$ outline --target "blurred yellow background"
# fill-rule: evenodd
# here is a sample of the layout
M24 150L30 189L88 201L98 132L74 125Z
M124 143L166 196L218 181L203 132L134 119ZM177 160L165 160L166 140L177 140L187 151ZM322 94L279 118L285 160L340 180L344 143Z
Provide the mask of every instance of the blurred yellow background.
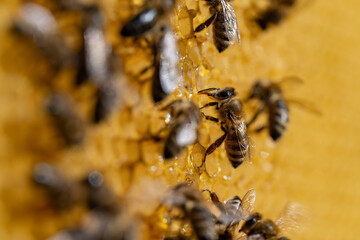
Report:
M295 10L284 23L255 38L244 33L241 47L233 46L220 56L213 48L211 41L203 44L199 51L210 61L213 68L200 75L196 91L205 87L220 87L230 84L234 85L242 95L249 89L253 80L258 77L269 77L277 79L287 75L298 75L306 83L286 94L314 103L323 113L320 117L291 105L290 125L286 134L276 146L266 141L266 133L255 136L257 156L252 164L244 164L235 170L230 169L223 147L214 154L222 172L210 179L204 177L196 178L200 188L208 187L219 193L221 201L235 194L243 195L249 188L255 188L257 195L255 210L262 212L265 217L276 219L285 205L290 202L302 203L308 210L307 228L291 237L295 239L358 239L360 235L360 146L360 113L359 109L360 71L358 60L360 53L360 0L302 0L308 2ZM76 223L84 210L80 208L69 212L58 212L44 209L45 196L30 182L31 170L35 163L41 161L55 163L73 179L77 179L89 170L96 168L103 172L110 186L120 196L145 176L173 185L185 179L189 162L180 159L168 164L160 163L156 155L162 149L150 143L142 148L155 152L154 156L145 156L145 163L137 163L140 149L134 139L139 139L143 130L138 125L153 111L150 105L133 106L133 111L124 110L99 126L86 125L90 128L83 148L63 149L53 142L54 132L43 110L43 100L49 90L46 61L29 44L11 36L8 29L20 3L13 1L2 1L0 5L0 145L0 239L44 239L59 230ZM88 115L89 104L85 103L94 94L88 85L77 90L72 87L66 71L60 79L55 85L73 96L84 116ZM109 36L113 37L114 28L121 25L130 14L119 17L123 12L118 7L128 6L128 1L107 0L100 3L109 17ZM201 141L208 144L220 134L215 124L206 123L202 133L209 136ZM125 70L131 61L124 49L128 41L114 40L125 45L117 50L124 60ZM239 27L244 27L240 16L242 4L249 1L233 2L238 15ZM185 42L185 49L194 48L191 41ZM195 18L195 26L203 20L205 16ZM185 52L194 61L193 51ZM200 101L200 97L194 96L193 101ZM199 69L205 64L202 58ZM147 94L146 87L140 94ZM225 175L231 180L223 180ZM173 174L169 169L176 169ZM201 104L208 100L203 98ZM191 0L185 2L191 5Z

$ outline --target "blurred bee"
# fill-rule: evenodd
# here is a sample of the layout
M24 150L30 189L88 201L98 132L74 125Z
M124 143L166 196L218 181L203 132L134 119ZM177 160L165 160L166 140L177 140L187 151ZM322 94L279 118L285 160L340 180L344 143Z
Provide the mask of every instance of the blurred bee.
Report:
M253 86L252 91L250 95L247 100L253 99L254 98L260 100L261 103L259 108L251 120L247 124L248 127L256 120L260 113L261 113L267 108L269 113L268 116L268 123L269 133L271 137L274 141L278 141L283 135L287 127L289 120L289 112L288 105L283 96L282 90L278 84L272 82L266 83L259 80ZM256 130L259 132L267 127L263 126L259 128Z
M21 5L18 15L14 22L14 28L17 32L29 37L33 40L36 45L40 48L42 53L49 58L52 63L57 67L64 65L70 65L74 64L74 54L68 47L65 43L64 37L60 33L59 27L55 18L49 10L35 3L29 2Z
M123 73L120 69L121 64L117 57L116 58L113 54L110 58L109 63L108 70L109 68L108 74L108 78L104 81L97 87L98 89L97 99L95 107L94 116L94 122L97 123L105 119L120 105L121 101L121 93L119 81L123 81L123 77L124 77Z
M235 89L231 87L227 87L222 89L214 88L205 89L198 92L200 94L204 94L217 101L215 102L210 102L199 109L207 107L214 106L216 110L218 110L220 119L203 114L207 120L221 123L221 128L225 135L223 135L207 148L200 167L203 167L207 156L213 152L225 141L225 148L229 159L233 167L237 168L244 160L251 161L251 148L250 139L248 136L245 120L245 116L242 104L239 99L233 98L236 96Z
M87 202L90 209L100 210L107 213L115 214L120 211L120 201L116 196L108 187L103 184L103 175L97 171L93 171L88 174L88 176L84 181L87 188L88 192Z
M286 77L281 81L277 83L271 82L266 82L259 80L254 84L251 92L249 96L246 101L253 99L257 99L260 101L260 105L258 109L252 118L247 124L248 128L264 110L268 110L268 125L257 128L256 131L259 132L267 128L269 129L269 134L274 141L278 141L283 135L287 128L289 120L289 113L288 102L297 104L305 108L318 115L321 115L320 111L314 107L311 106L311 104L306 104L304 99L300 101L292 100L285 100L282 89L281 84L290 81L300 83L304 82L302 80L296 77Z
M35 166L32 174L34 181L44 187L47 191L50 197L53 201L56 207L61 208L67 208L72 207L75 203L79 201L81 197L81 189L75 184L71 182L64 176L54 167L46 163L40 163Z
M181 208L185 214L185 218L190 220L192 227L197 239L202 240L213 240L217 239L217 234L215 230L215 224L211 212L204 206L203 199L201 193L197 189L186 183L181 183L174 187L170 196L164 201L169 202L171 206Z
M298 0L270 0L268 6L264 9L259 12L257 17L255 17L254 21L262 30L266 30L269 26L274 25L278 25L288 16L290 9L294 7L297 1Z
M79 225L75 227L69 229L65 229L59 232L46 240L85 240L83 239L90 240L98 240L103 239L104 232L108 223L110 220L109 216L105 213L101 211L97 211L93 210L86 214L82 219Z
M134 17L127 23L123 26L120 32L122 36L126 37L133 36L138 36L143 34L147 32L152 29L161 18L163 18L173 10L177 0L148 0L143 10Z
M227 49L229 45L234 44L235 38L240 45L240 36L238 28L236 16L232 6L231 5L228 0L206 0L206 4L209 6L209 10L211 17L203 23L198 26L195 30L195 32L200 32L206 27L210 26L211 23L213 23L213 40L215 45L217 49L220 53Z
M283 211L280 216L275 222L269 219L264 219L261 214L257 213L250 214L246 219L239 231L246 235L240 239L255 240L288 240L289 238L283 236L282 232L290 230L299 230L300 226L300 222L304 220L304 212L298 204L292 203L287 206Z
M160 30L159 36L155 43L154 52L154 63L153 63L155 70L152 83L152 96L155 103L156 103L162 100L174 91L177 87L181 78L178 67L178 49L177 40L174 33L168 25L163 25Z
M255 201L255 191L256 190L252 189L247 192L242 199L240 197L236 196L230 198L223 203L219 199L216 193L210 191L206 189L210 194L211 199L215 206L220 210L220 214L217 218L216 224L217 226L219 236L219 240L234 239L233 236L235 228L240 222L240 221L245 219L253 209Z
M201 116L200 111L198 107L194 102L181 99L179 99L172 102L160 110L169 110L170 117L170 121L165 128L170 128L171 130L165 142L164 153L163 155L165 159L169 159L174 157L178 155L189 145L193 144L198 138L198 127L201 121Z
M48 97L46 107L48 112L50 116L52 116L54 122L65 141L69 145L78 145L82 143L84 139L85 135L85 130L83 122L79 115L75 111L73 107L71 102L67 98L67 97L61 94L57 93L53 93Z
M82 36L82 43L79 56L79 62L77 71L76 82L77 85L81 84L89 78L95 86L99 86L108 79L108 67L111 48L106 40L103 32L103 28L104 20L100 10L97 6L89 6L84 8L83 13Z

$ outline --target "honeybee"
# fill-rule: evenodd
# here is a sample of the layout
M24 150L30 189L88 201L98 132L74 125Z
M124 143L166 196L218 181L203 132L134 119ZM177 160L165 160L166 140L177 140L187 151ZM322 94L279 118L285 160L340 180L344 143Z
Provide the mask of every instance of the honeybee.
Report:
M63 137L65 141L68 145L78 145L82 143L84 139L85 135L85 130L83 122L79 115L76 112L71 103L67 97L61 94L57 93L52 93L48 98L46 106L48 112L52 117L56 126Z
M186 100L181 99L177 99L169 104L160 110L169 110L170 117L170 121L166 127L171 129L169 134L165 142L164 152L163 155L165 159L169 159L174 157L178 155L189 145L193 144L198 138L198 127L201 121L201 116L200 111L198 107L194 102Z
M115 195L108 187L103 184L103 176L100 172L96 171L91 171L85 181L86 187L87 185L88 193L87 202L90 209L95 209L100 210L107 213L115 214L120 211L120 204L119 200Z
M109 215L104 212L96 210L93 210L86 214L82 219L78 226L60 231L53 236L46 240L82 240L86 239L91 240L98 240L103 239L104 232L107 226L110 221Z
M207 148L201 164L200 169L204 165L207 156L213 152L225 141L225 148L229 159L233 167L236 168L241 165L244 160L251 161L251 147L253 147L249 138L245 121L245 116L242 104L240 100L233 98L236 96L235 89L231 87L227 87L222 89L214 88L205 89L198 92L200 94L204 94L217 101L215 102L210 102L199 109L207 107L214 106L219 113L220 120L214 117L203 114L207 120L218 122L220 121L221 129L225 133Z
M258 109L252 118L247 124L248 128L264 110L268 110L268 125L257 128L256 131L259 132L267 128L269 129L269 134L274 141L278 141L283 135L287 127L289 120L289 113L288 102L297 104L300 106L305 108L318 115L321 115L321 112L310 104L306 104L305 100L298 101L293 99L294 100L285 100L283 93L282 88L280 84L290 81L300 83L304 82L302 80L296 77L286 77L281 81L277 83L271 82L266 82L259 80L254 84L251 92L249 96L246 101L253 99L257 99L260 101L260 105Z
M246 234L240 239L255 240L286 240L290 239L282 235L284 231L296 231L298 232L304 223L306 213L302 206L296 203L289 203L283 210L279 218L275 222L269 219L264 219L260 213L256 212L251 214L247 216L239 232Z
M134 17L127 23L123 26L120 32L122 36L128 37L129 36L138 36L143 34L147 32L153 28L160 19L165 17L168 13L172 11L176 3L176 0L148 0L143 10Z
M177 87L181 78L178 67L178 49L177 40L174 33L168 25L163 25L160 30L160 33L158 39L155 44L154 51L154 66L155 70L152 83L152 96L155 103L156 103L162 100L174 91Z
M223 203L220 201L216 193L210 191L206 189L210 194L211 199L215 206L220 210L220 214L217 218L216 223L219 235L219 240L229 239L233 239L233 232L235 228L240 222L240 221L245 219L253 209L255 201L255 191L256 190L252 189L247 192L242 199L238 196L234 196L230 198Z
M53 201L56 207L61 208L67 208L72 207L75 203L79 201L81 196L81 189L77 187L77 185L72 183L62 174L54 167L49 164L41 162L37 164L34 168L32 173L34 181L44 187L47 191L50 197Z
M29 2L21 5L18 16L15 20L14 25L14 29L18 32L22 34L31 38L44 55L48 57L51 62L57 67L66 64L70 65L74 64L74 54L68 47L65 43L64 39L60 32L58 24L55 18L51 12L47 9L35 3Z
M120 62L117 57L112 54L110 58L109 65L108 79L104 81L97 87L98 89L97 99L95 107L94 116L94 122L97 123L105 119L120 105L121 101L121 94L119 80L122 81L124 76L122 71L119 70L120 66L121 66Z
M181 183L174 187L170 196L166 201L169 201L171 206L178 207L182 209L184 213L186 218L190 220L193 230L195 234L198 239L208 240L212 240L217 239L217 234L215 230L215 224L211 212L205 207L203 203L203 199L201 193L197 189L186 183Z
M231 5L228 0L206 0L206 4L209 6L209 10L211 17L201 24L195 29L195 32L200 32L206 27L210 26L211 23L213 23L213 40L215 45L217 49L220 53L222 52L235 42L235 38L240 45L240 36L238 28L236 16L232 6Z
M254 20L257 25L263 30L267 30L270 25L279 25L288 15L291 8L296 4L297 0L270 0L268 6L264 9L259 12L257 17Z
M104 21L103 17L99 8L95 6L84 7L83 13L82 34L82 43L79 56L79 62L77 71L76 82L77 85L81 84L89 78L95 86L99 86L108 79L109 75L109 71L108 67L111 48L105 38L102 27L103 27Z

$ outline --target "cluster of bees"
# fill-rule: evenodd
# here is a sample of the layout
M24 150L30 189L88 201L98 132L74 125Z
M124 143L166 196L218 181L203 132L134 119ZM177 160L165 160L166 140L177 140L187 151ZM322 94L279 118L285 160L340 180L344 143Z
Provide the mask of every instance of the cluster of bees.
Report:
M202 118L219 124L224 134L207 148L200 164L197 168L199 173L206 171L205 166L206 158L225 142L227 156L233 168L237 168L245 161L252 161L252 142L248 135L248 129L265 109L268 113L268 122L254 131L259 132L267 128L271 138L276 142L284 135L289 119L289 109L283 95L280 83L257 81L244 102L254 99L259 100L258 109L250 120L246 121L243 102L239 100L234 87L202 89L197 94L207 95L211 101L201 107L188 99L178 98L158 109L162 111L167 111L170 117L163 128L155 135L150 137L157 140L163 131L168 131L162 155L164 159L172 159L198 140L198 131ZM81 46L78 52L70 49L59 32L56 20L50 11L38 4L29 2L22 5L14 26L17 32L31 37L43 54L48 57L56 70L69 66L76 69L75 85L79 85L89 80L97 90L97 99L92 120L97 123L107 118L121 104L121 93L118 80L123 78L124 73L119 69L120 61L104 36L103 28L105 20L99 6L82 4L75 1L58 0L61 11L80 11L82 20L81 33ZM164 236L164 239L190 239L194 237L201 240L230 239L267 240L287 240L280 232L284 219L275 222L264 218L258 213L252 213L255 200L255 190L249 190L243 198L235 196L221 203L215 192L204 189L209 194L217 213L211 211L201 192L190 183L179 183L165 197L160 207L175 208L182 210L182 218L192 226L192 236L181 233L170 236ZM62 231L49 239L55 240L74 239L139 239L139 230L135 225L136 220L131 220L117 198L103 183L102 175L94 170L80 183L69 182L55 167L45 163L40 163L34 168L33 179L46 189L56 206L64 209L84 201L90 210L79 227ZM179 69L179 61L177 39L170 25L170 17L176 4L176 0L148 0L140 12L131 18L119 31L121 37L145 38L152 48L154 58L152 66L153 70L151 94L154 103L160 104L179 87L184 87ZM212 25L213 29L213 43L220 54L236 42L240 43L240 36L235 13L229 0L205 0L211 16L193 31L197 33ZM81 144L85 135L85 130L82 120L74 109L69 99L55 90L47 100L47 109L59 131L68 145ZM296 0L268 0L266 7L260 9L252 21L261 29L266 30L272 25L278 24L287 16L290 9L296 4ZM200 110L212 106L218 113L217 117L207 115ZM285 78L293 80L298 78Z

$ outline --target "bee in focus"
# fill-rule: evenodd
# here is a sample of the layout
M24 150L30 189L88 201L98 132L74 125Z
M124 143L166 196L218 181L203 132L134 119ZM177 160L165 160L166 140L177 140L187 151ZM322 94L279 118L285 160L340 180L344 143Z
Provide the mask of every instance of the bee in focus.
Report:
M209 10L211 17L201 24L195 29L195 32L200 32L206 27L210 26L211 23L213 23L213 40L215 45L217 49L220 53L227 49L230 45L234 43L236 39L240 45L240 36L238 28L236 16L232 6L231 5L228 0L206 0L206 4L209 6Z
M46 189L55 206L59 208L70 208L81 199L81 189L75 184L71 182L57 169L49 164L45 163L38 163L34 168L32 173L34 181Z
M78 145L82 143L84 139L85 135L85 131L84 124L82 120L75 110L72 105L73 105L71 101L65 96L59 93L53 93L48 97L46 106L48 114L52 117L53 121L58 129L63 138L68 145Z
M82 42L80 51L79 56L79 60L76 79L76 83L77 85L81 84L87 80L90 79L92 83L96 86L100 85L108 79L108 67L111 48L105 38L103 30L104 19L100 10L97 6L88 6L83 9L82 37Z
M263 30L269 29L268 28L272 25L278 25L288 16L289 12L295 5L297 1L298 0L270 0L268 6L264 9L260 10L260 11L253 21Z
M74 54L65 43L65 40L61 33L57 22L55 18L51 12L47 9L35 3L29 2L21 5L18 15L14 22L14 29L15 31L31 38L36 45L46 57L48 57L54 66L58 68L63 65L74 65Z
M295 203L292 203L285 207L280 216L275 222L269 219L264 219L261 214L257 212L251 214L247 216L244 223L239 231L246 235L240 239L255 240L289 240L289 238L283 236L283 232L291 230L294 231L299 231L304 220L304 209L299 205Z
M212 153L225 141L225 148L229 159L233 167L236 168L243 163L244 160L251 161L251 148L253 147L249 138L245 121L245 115L241 101L235 98L236 94L235 89L231 87L227 87L222 89L214 88L205 89L198 92L200 94L204 94L217 101L208 103L199 109L207 107L214 106L219 113L219 119L214 117L203 114L207 120L213 121L221 124L221 129L225 133L207 148L201 164L200 169L204 165L207 156Z
M204 201L201 194L198 190L187 183L181 183L174 187L170 196L167 197L164 202L169 203L171 207L176 207L182 209L187 220L190 220L194 233L199 240L213 240L217 239L217 234L215 230L215 224L211 213L204 204Z
M216 220L216 225L219 236L218 240L234 239L234 231L240 222L246 218L253 209L255 201L255 191L256 190L252 189L247 192L242 199L238 196L234 196L230 198L223 203L219 199L216 193L210 191L206 189L210 194L211 199L215 206L220 210L220 214Z
M120 32L122 36L126 37L133 36L138 36L143 34L147 32L152 29L158 22L166 16L173 10L177 0L148 0L144 7L144 9L123 26Z
M160 110L169 110L170 117L170 121L165 128L160 130L161 131L165 129L171 129L165 141L165 146L163 155L165 159L170 159L174 157L179 155L186 147L194 143L198 138L198 128L201 121L201 116L200 111L198 107L194 102L181 99L179 99L172 102Z

